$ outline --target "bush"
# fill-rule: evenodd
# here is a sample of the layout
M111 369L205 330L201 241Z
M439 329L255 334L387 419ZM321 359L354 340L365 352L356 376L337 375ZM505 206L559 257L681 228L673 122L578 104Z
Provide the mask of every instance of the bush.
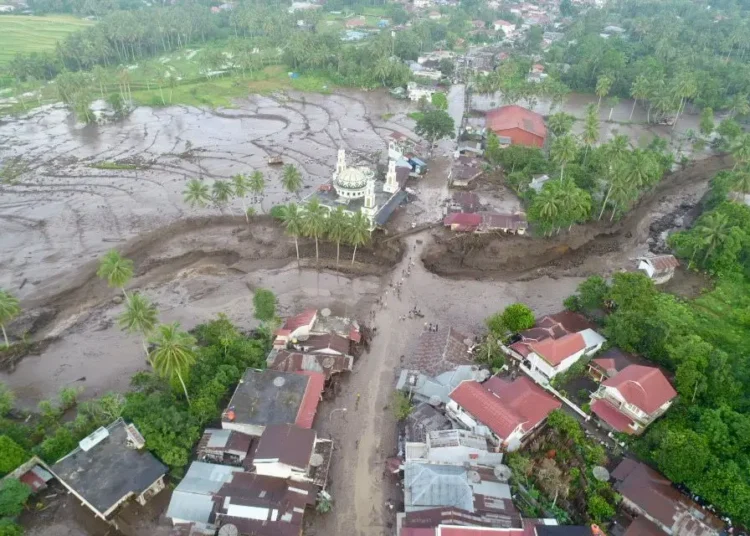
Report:
M10 519L2 519L0 522L0 536L23 536L24 531L22 527Z
M517 303L509 306L503 311L502 316L503 324L512 332L516 332L528 329L534 326L535 322L533 311L526 305L522 303Z
M598 494L594 494L588 498L587 510L593 522L601 525L611 519L616 513L614 506L608 503L603 497Z
M276 297L272 291L265 289L257 289L253 295L254 317L262 322L268 322L274 319L276 314Z
M29 459L29 455L25 450L9 437L5 435L0 435L0 474L4 475L12 471Z
M410 414L412 410L411 402L406 394L400 391L396 391L393 396L393 410L395 416L398 421L402 421L406 419Z
M31 494L31 488L18 480L13 478L9 478L0 482L0 516L5 517L16 517L23 511L26 501Z
M284 218L284 214L285 208L283 205L277 205L273 207L272 207L269 213L270 213L271 217L281 222Z

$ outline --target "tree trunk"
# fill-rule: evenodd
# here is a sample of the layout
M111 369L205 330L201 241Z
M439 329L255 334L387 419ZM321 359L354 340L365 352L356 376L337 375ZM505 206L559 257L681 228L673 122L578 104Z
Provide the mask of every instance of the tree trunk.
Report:
M337 243L337 254L336 265L337 271L339 266L340 250L340 240L338 240Z
M295 243L296 253L298 264L298 268L300 265L300 256L299 252L298 239L296 235L295 237Z
M125 299L126 303L130 304L130 299L123 286L123 288L121 289Z
M637 102L637 99L634 99L633 107L632 107L630 116L629 117L629 121L632 120L632 119Z
M179 371L177 371L177 375L182 386L189 406L191 405L191 404L187 390L181 375Z
M611 107L610 110L608 118L608 121L611 121L611 118L613 113L614 107Z
M318 240L317 234L315 237L316 259L316 266L318 265L319 259Z
M562 183L564 172L564 164L562 164L561 167L561 177L560 179Z
M247 207L246 208L246 203L244 197L242 197L241 200L243 208L244 213L248 224L249 226L249 217Z
M598 220L601 220L604 211L611 192L613 186L611 184L610 187L607 193L603 202L602 208L599 215Z
M357 250L357 244L355 244L354 249L354 250L351 263L353 265L355 261L355 258Z
M153 367L153 363L152 363L148 349L147 341L145 337L142 340L142 344L143 348L146 358L147 362Z
M3 324L0 324L0 329L2 329L2 331L6 348L9 348L9 343L7 335L5 328Z
M612 213L610 220L610 222L612 222L615 214L616 212L617 204L616 202L613 208Z

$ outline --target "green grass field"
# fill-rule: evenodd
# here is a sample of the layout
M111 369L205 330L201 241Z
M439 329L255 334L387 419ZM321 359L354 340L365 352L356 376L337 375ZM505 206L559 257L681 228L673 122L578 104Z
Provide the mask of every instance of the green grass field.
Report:
M7 65L14 56L20 52L24 53L54 50L55 44L69 34L92 24L92 22L72 17L62 16L48 16L42 17L14 15L0 15L0 67Z

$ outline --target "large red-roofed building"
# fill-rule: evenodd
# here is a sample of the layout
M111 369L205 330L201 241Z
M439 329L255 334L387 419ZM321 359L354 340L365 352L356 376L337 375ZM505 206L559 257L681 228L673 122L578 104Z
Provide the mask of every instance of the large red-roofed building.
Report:
M481 424L491 430L491 439L496 443L511 451L517 449L533 430L542 424L550 412L561 407L560 402L526 377L520 377L511 382L494 376L483 384L470 380L463 381L450 395L451 400L446 407L447 412L469 429L474 429Z
M511 144L535 147L543 147L547 136L547 130L542 116L532 111L517 105L507 105L488 111L485 120L487 129L493 131L499 138L507 138Z

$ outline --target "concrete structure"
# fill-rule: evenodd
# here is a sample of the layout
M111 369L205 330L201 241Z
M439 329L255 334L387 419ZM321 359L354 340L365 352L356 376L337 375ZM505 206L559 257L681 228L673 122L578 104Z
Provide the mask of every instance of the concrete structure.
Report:
M678 260L672 255L661 255L657 256L641 257L637 258L638 264L638 269L644 272L649 278L653 280L655 284L662 284L668 281L673 277L675 270L679 265Z
M209 428L204 431L204 433L198 444L197 453L198 460L203 462L237 466L241 466L246 458L248 453L254 444L254 438L246 434L231 430Z
M476 179L482 175L484 171L484 164L480 159L467 156L459 156L453 163L448 174L448 180L449 186L458 187L467 187Z
M524 235L528 227L528 223L524 213L506 214L482 211L474 213L453 213L446 216L443 221L444 226L449 227L452 231L461 232L483 233L496 232Z
M605 380L596 392L592 394L591 410L606 426L616 431L628 434L641 434L647 426L664 413L671 405L677 394L663 373L658 368L639 365L629 365L612 377Z
M346 355L333 355L301 353L274 349L269 354L267 358L267 365L269 369L287 372L296 372L309 371L324 374L327 381L334 375L344 372L348 372L352 370L353 362L353 357Z
M581 315L566 311L555 315L549 315L538 320L534 328L519 333L516 342L502 348L509 356L527 363L527 367L534 373L538 372L548 380L569 368L582 358L593 355L601 349L606 339L594 330L594 326Z
M589 374L594 381L601 382L608 378L613 377L628 366L636 363L636 357L631 354L624 352L618 348L614 347L607 350L594 359L589 363Z
M398 183L397 165L389 163L389 170L384 181L376 181L374 172L368 166L348 166L346 160L346 153L344 149L339 149L337 160L331 183L325 184L309 197L317 197L321 204L331 211L340 206L344 207L345 212L349 214L361 213L369 220L371 230L384 225L397 207L406 200L406 193L401 190L402 185Z
M54 464L50 469L54 476L74 495L97 516L108 521L121 505L132 498L142 505L164 488L164 477L168 468L156 459L152 454L144 449L145 441L133 424L127 424L120 417L106 428L100 428L79 442L79 447Z
M226 430L234 430L252 436L261 436L266 426L276 424L293 424L305 428L311 428L325 382L325 375L314 372L288 373L281 371L249 369L244 374L231 398L227 408L222 415L222 428Z
M409 82L407 85L407 93L409 100L416 102L421 100L423 98L427 100L427 102L431 102L432 96L437 90L434 88L422 86L414 82Z
M492 131L499 137L509 138L512 144L536 147L543 147L547 136L547 132L543 117L532 111L517 105L507 105L488 111L486 115L486 128Z
M421 403L416 405L407 418L405 424L405 442L425 442L428 434L433 431L452 429L452 424L443 413L428 403Z
M541 426L550 412L561 407L561 403L538 386L529 378L522 376L511 382L495 377L482 384L469 380L463 382L450 394L451 400L446 407L447 415L466 428L487 437L490 441L508 451L517 450L536 428Z
M433 405L446 404L450 401L450 393L463 381L469 379L486 380L490 373L473 365L462 365L441 374L433 378L414 370L402 370L396 385L396 389L408 394L413 400L433 403Z
M447 430L435 431L428 433L425 442L406 442L406 461L421 460L430 462L457 465L481 465L493 467L502 463L503 457L502 453L490 451L485 437L463 430Z
M200 462L196 461L191 464L186 475L180 482L173 493L165 516L172 520L173 525L193 523L205 528L214 524L214 496L221 488L223 484L230 481L235 474L243 472L243 468Z
M631 459L624 459L612 473L615 483L615 488L622 496L622 506L632 513L643 516L664 533L677 536L717 536L723 532L724 524L712 514L677 490L668 479L644 464ZM635 532L639 536L645 533Z
M513 38L515 34L516 29L516 25L504 20L496 20L493 24L495 31L502 30L506 38Z

